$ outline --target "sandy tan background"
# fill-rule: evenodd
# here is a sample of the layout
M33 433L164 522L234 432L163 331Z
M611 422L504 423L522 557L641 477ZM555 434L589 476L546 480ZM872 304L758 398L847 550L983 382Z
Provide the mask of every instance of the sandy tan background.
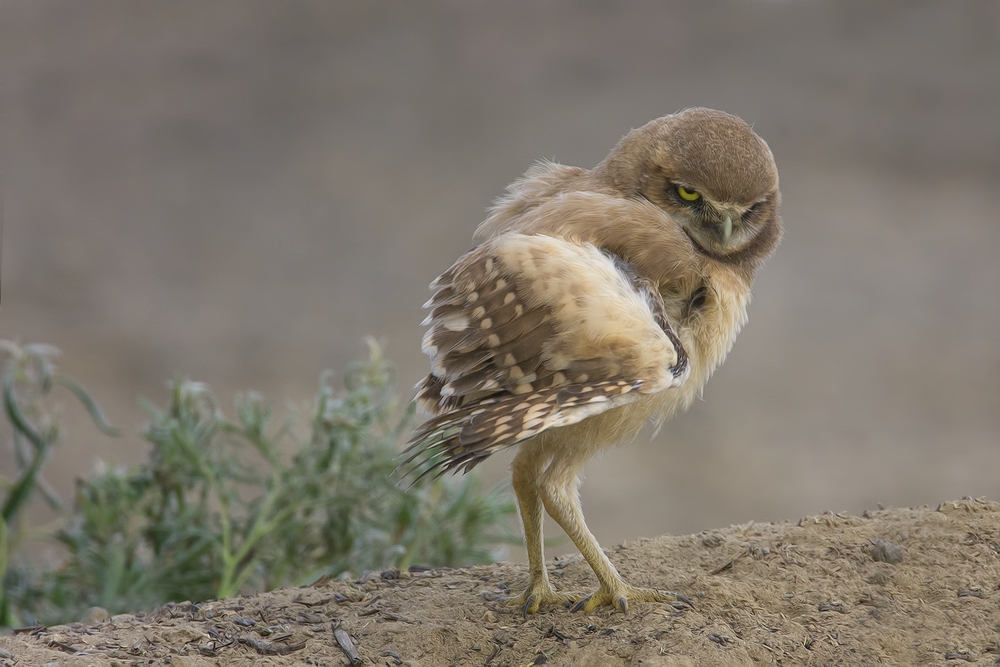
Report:
M466 3L58 2L7 0L0 5L4 235L0 337L49 342L65 350L61 366L89 386L128 435L115 441L99 435L67 404L69 433L48 476L64 491L100 457L128 463L145 456L137 394L163 403L166 379L181 373L211 384L229 407L234 390L251 386L278 400L307 401L322 368L340 368L363 352L362 335L382 336L407 388L427 369L418 344L426 284L470 245L472 231L493 197L537 158L593 166L630 127L694 104L739 113L771 144L781 173L787 238L757 282L750 324L700 402L650 442L644 439L590 464L583 494L588 520L602 542L820 512L922 504L967 495L1000 498L1000 7L997 3L581 2ZM482 466L489 481L503 477L506 459Z

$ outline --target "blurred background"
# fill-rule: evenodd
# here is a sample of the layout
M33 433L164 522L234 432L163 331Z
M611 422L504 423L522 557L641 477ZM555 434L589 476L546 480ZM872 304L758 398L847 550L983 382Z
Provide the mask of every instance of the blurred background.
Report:
M466 249L487 205L536 159L593 167L631 127L690 106L714 106L742 116L770 144L780 170L786 239L758 277L748 326L699 403L660 432L592 460L582 492L587 520L602 543L746 522L791 519L816 512L929 504L966 495L1000 498L1000 15L997 2L575 2L245 2L57 2L8 0L0 5L2 72L3 253L0 337L61 347L61 368L86 384L126 435L115 440L101 435L67 396L63 413L68 432L46 475L64 493L100 459L130 464L146 457L139 395L164 405L168 379L183 375L211 384L231 416L234 392L251 387L283 405L307 406L323 368L339 370L365 354L364 334L383 339L406 393L429 367L419 349L426 285ZM496 456L480 468L489 484L504 479L510 456Z

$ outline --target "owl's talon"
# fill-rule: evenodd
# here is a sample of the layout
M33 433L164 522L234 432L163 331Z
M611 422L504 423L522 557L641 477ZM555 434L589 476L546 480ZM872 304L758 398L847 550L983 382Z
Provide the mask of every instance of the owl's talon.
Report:
M574 604L583 594L576 592L560 592L556 591L548 585L543 586L532 586L516 597L504 598L499 601L505 605L519 608L525 618L530 614L537 613L542 606L555 605L560 605L567 607Z
M603 588L582 599L571 610L575 612L580 611L589 613L604 605L608 605L627 616L630 601L641 602L656 602L667 603L679 609L693 608L691 601L685 596L666 591L633 587L624 583L622 588L617 587L613 592Z

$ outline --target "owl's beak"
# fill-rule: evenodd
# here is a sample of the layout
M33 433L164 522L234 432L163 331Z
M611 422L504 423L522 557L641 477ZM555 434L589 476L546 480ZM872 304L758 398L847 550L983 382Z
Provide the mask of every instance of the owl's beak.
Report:
M733 225L732 218L731 214L727 214L725 219L723 223L723 244L727 243L732 235Z
M733 218L731 213L727 212L722 212L719 217L707 226L709 232L716 242L722 246L727 246L733 234Z

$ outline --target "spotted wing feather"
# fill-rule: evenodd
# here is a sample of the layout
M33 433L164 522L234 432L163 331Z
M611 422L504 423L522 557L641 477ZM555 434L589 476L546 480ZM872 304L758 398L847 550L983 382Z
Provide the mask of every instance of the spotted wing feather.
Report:
M687 376L686 355L665 317L662 301L655 286L637 276L630 265L592 246L546 236L511 233L494 238L466 254L430 286L434 294L425 306L431 309L422 348L431 358L432 372L418 385L417 406L434 416L416 431L408 444L406 461L427 473L469 469L494 452L533 437L547 429L572 424L650 393L680 384Z

